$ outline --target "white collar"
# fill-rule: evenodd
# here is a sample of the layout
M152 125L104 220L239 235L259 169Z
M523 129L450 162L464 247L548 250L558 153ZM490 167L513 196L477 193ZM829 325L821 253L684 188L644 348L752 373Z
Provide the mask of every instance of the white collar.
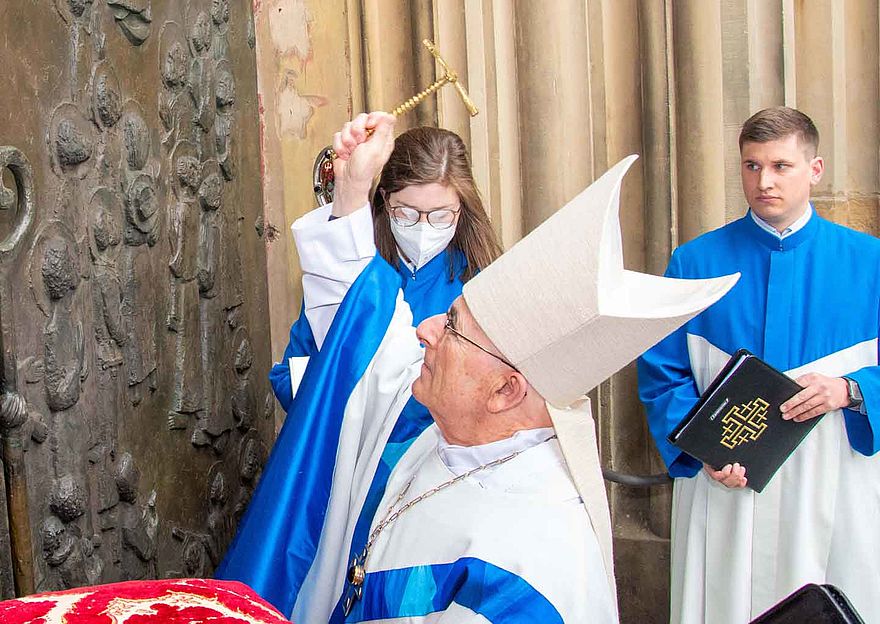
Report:
M808 203L807 210L801 216L781 233L771 225L756 215L754 211L750 209L749 213L756 224L762 229L774 235L780 239L783 239L795 233L804 227L809 221L813 213L813 207Z
M417 272L417 268L415 264L411 263L403 254L398 248L397 250L399 259L410 272L414 274Z
M552 427L516 431L511 437L486 444L473 446L461 446L448 443L441 435L438 447L438 452L442 461L450 471L456 475L461 475L468 471L501 458L518 451L524 451L545 441L555 433Z

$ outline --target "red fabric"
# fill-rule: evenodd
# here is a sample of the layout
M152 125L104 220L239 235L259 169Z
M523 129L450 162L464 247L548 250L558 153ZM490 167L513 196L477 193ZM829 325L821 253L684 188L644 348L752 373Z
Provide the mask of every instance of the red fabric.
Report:
M44 617L54 605L54 601L43 601L31 603L19 603L19 601L11 600L13 601L0 602L0 620L6 624L29 624L48 621Z
M190 624L205 622L212 624L284 624L288 622L276 609L263 600L247 586L237 582L206 579L175 579L154 581L133 581L33 595L0 603L0 622L7 624L122 624Z

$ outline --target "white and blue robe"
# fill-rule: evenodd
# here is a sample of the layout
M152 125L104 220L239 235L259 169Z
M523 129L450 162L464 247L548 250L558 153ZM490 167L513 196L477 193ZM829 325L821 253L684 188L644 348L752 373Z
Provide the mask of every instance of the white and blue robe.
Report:
M424 425L408 421L406 407L411 401L411 383L419 373L423 352L415 335L410 310L399 293L399 274L375 254L368 206L346 218L328 222L329 206L304 216L293 227L303 268L306 310L318 350L310 361L283 428L235 540L218 572L218 577L244 581L297 622L361 621L376 614L395 621L468 621L519 622L540 602L541 613L556 613L556 621L585 621L569 613L590 613L593 622L615 621L616 609L602 554L588 513L571 486L562 500L582 522L565 524L566 533L539 512L547 496L532 510L537 524L529 530L513 515L492 531L469 533L466 525L455 543L445 543L401 516L394 539L413 538L431 549L421 551L417 574L407 580L407 611L389 607L402 598L398 586L378 580L391 551L369 558L363 598L347 619L341 612L347 566L353 555L363 549L383 497L398 495L392 486L413 470L436 439L420 437L413 443L413 430ZM524 549L555 562L554 569L573 568L573 575L544 577L547 566L511 570L506 558L496 556L502 549L513 555ZM571 480L557 449L553 458L542 468L545 482ZM486 506L479 496L445 513L453 517L469 507ZM545 536L546 543L522 543L522 536ZM499 600L514 601L526 610L501 608ZM487 600L500 586L506 592L492 601ZM483 548L479 545L490 535L496 544ZM554 540L541 532L552 524ZM523 498L517 514L532 504ZM520 457L536 457L531 448ZM436 435L432 426L422 436ZM442 577L443 583L427 582Z
M745 623L807 582L830 583L842 589L867 621L880 621L880 457L880 369L878 365L878 328L880 324L880 239L839 226L814 214L802 229L782 238L763 230L749 215L677 248L665 274L670 277L703 278L742 272L742 278L725 297L646 353L639 361L640 396L647 409L650 430L675 482L672 525L671 622ZM845 409L828 412L760 494L749 489L733 490L711 480L701 469L701 463L670 444L666 437L690 409L729 356L744 347L793 377L809 372L855 378L864 394L863 412Z
M505 464L475 474L415 504L379 533L367 560L362 599L355 603L349 622L503 622L529 624L616 622L616 607L602 563L603 556L585 508L570 477L558 441L553 438L531 447ZM414 474L415 478L395 509L456 476L442 460L438 450L445 442L434 424L417 439L393 473L376 519L381 519Z

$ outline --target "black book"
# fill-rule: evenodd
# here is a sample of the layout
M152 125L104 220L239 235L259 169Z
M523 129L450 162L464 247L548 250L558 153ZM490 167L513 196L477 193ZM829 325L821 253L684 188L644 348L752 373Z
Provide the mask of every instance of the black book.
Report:
M746 350L742 349L735 353L709 386L695 405L667 438L670 442L685 452L718 470L729 464L738 463L746 468L747 485L757 492L761 492L779 468L822 417L817 417L801 423L782 419L780 405L803 389L796 382Z
M810 583L802 587L751 622L750 624L802 624L807 622L811 624L866 624L841 590L830 584L819 585Z

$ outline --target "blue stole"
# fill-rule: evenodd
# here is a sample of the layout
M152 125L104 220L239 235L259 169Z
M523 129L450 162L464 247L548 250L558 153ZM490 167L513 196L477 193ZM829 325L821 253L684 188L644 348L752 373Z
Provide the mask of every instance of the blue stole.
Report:
M346 622L357 622L406 617L418 617L445 610L453 603L466 607L494 624L562 624L562 618L550 601L519 576L483 560L471 557L463 557L451 563L427 565L368 573L364 588L365 595L355 605Z
M368 367L386 332L394 311L400 278L380 256L376 256L351 287L337 312L321 350L313 356L251 501L225 558L216 571L215 578L243 581L283 613L291 613L301 587L315 558L329 500L336 455L343 417L348 398Z

